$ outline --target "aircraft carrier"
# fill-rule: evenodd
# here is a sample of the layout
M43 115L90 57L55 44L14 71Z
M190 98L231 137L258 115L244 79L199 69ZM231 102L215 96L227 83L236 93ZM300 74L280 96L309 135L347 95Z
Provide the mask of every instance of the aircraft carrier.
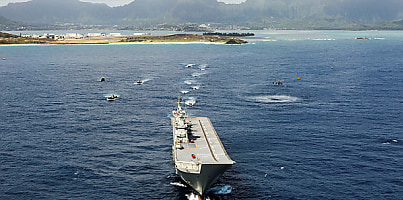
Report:
M201 195L203 196L212 184L229 168L235 163L228 155L208 117L189 117L186 112L181 107L180 97L178 100L178 108L172 112L174 117L171 120L173 128L173 143L172 150L176 173L190 186Z

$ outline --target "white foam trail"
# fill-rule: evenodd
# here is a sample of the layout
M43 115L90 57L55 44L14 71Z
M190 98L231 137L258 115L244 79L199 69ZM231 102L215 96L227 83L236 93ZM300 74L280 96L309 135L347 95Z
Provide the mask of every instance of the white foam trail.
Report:
M186 196L188 199L189 200L199 200L200 199L199 195L192 193L188 194L186 194Z
M170 184L176 186L181 187L185 187L187 186L179 182L171 182Z
M135 84L140 85L145 83L153 79L149 78L147 79L140 80L142 79L140 79L133 84ZM141 82L138 82L139 81Z
M207 64L203 64L199 66L199 68L201 71L205 71L208 65Z
M195 82L190 80L185 80L184 83L188 85L190 85Z
M266 96L259 96L249 98L257 102L268 103L281 103L294 102L298 100L298 98L297 97L282 95L268 95Z
M192 97L189 97L189 98L185 100L185 104L189 106L194 106L192 105L196 104L196 98Z
M206 74L205 72L196 72L191 74L193 75L191 76L196 77Z

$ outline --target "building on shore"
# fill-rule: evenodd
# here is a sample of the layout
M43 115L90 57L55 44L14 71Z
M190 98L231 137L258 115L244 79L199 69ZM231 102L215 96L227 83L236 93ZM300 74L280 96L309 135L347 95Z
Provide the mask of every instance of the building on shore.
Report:
M84 37L84 35L76 33L68 33L65 35L65 39L83 39Z

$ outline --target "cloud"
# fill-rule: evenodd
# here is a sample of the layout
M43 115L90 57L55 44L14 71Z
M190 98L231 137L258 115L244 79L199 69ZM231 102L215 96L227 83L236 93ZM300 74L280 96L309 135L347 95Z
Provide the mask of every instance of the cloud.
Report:
M246 1L248 0L216 0L219 2L223 2L229 4L238 4Z
M0 0L0 6L4 6L8 5L8 3L23 2L29 1L27 0Z
M108 5L109 6L113 7L122 6L130 3L135 0L80 0L84 2L99 3L104 3Z

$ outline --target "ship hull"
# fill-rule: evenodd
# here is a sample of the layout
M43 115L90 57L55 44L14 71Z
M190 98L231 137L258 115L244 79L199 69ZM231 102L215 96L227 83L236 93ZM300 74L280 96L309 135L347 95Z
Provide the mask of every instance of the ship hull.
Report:
M178 169L176 171L183 181L184 181L189 185L201 195L204 195L206 191L213 183L217 181L217 180L226 170L232 166L232 162L231 164L202 164L200 173L191 173L182 171Z
M204 195L209 188L226 170L232 166L235 162L231 160L224 148L210 120L206 117L188 117L186 111L182 110L179 98L178 101L178 109L172 112L174 118L171 119L171 123L173 128L173 143L172 150L176 173L180 176L183 181L185 182L201 195Z

